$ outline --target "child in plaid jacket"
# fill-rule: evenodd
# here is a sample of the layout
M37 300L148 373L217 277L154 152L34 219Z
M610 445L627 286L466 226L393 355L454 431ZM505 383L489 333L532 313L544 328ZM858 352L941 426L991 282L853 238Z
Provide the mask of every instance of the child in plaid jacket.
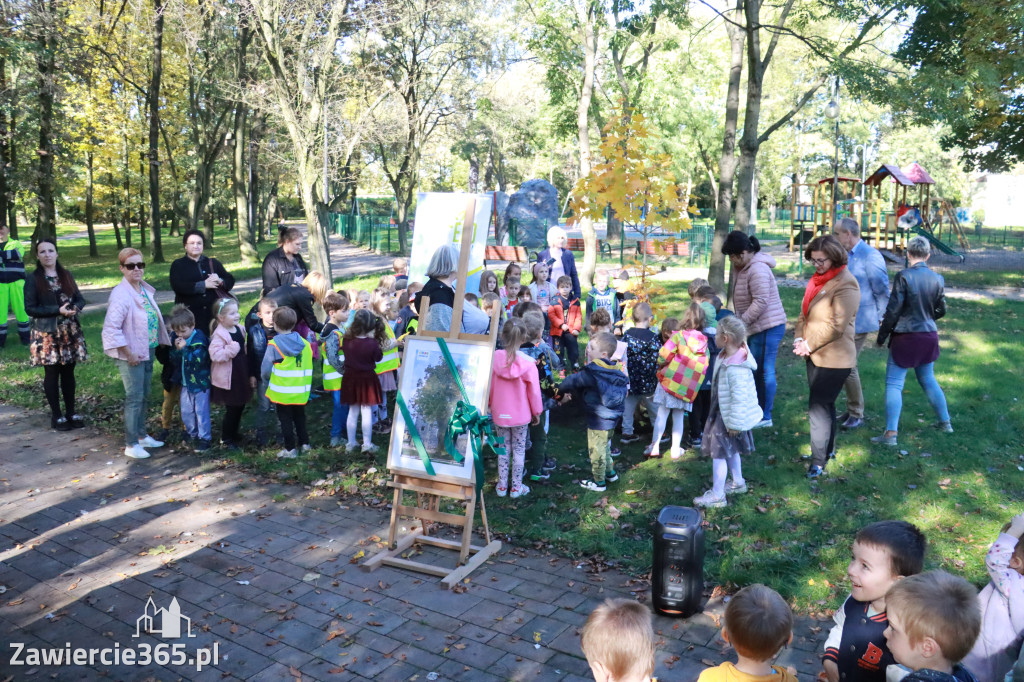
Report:
M657 375L659 382L652 401L658 408L652 441L645 453L648 457L656 458L661 456L659 449L660 441L666 427L669 414L673 416L672 437L670 454L674 460L682 456L681 444L685 413L692 410L693 402L702 383L709 364L708 339L701 331L706 325L704 312L698 304L692 303L680 321L680 327L663 346L659 354L661 365Z

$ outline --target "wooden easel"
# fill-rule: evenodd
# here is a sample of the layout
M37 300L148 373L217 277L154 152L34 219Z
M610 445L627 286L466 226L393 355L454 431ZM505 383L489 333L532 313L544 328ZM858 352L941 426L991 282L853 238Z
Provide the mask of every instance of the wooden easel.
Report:
M501 541L491 539L483 497L478 499L486 546L471 544L477 501L475 467L470 481L441 474L430 476L420 471L392 468L392 479L388 484L394 491L387 549L373 556L363 564L363 570L372 571L382 565L389 565L441 577L444 586L450 590L501 548ZM470 252L475 216L475 199L471 197L467 202L461 238L461 245L451 327L449 331L427 331L423 329L429 307L429 297L422 297L419 315L421 323L416 336L442 338L460 344L482 345L494 350L497 333L498 310L492 314L489 334L484 335L461 332ZM459 551L459 559L455 569L400 557L415 543ZM461 542L429 536L427 526L429 522L443 523L462 528ZM442 497L466 503L465 515L439 511ZM397 540L399 519L404 516L413 518L419 523L403 537ZM404 493L414 493L418 497L415 505L403 505ZM478 406L485 413L487 405ZM392 429L392 440L397 436ZM404 363L399 372L405 372Z

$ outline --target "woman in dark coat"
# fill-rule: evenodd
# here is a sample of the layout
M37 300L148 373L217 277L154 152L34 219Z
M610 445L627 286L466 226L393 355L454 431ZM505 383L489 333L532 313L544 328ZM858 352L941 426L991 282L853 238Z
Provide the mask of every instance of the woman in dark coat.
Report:
M186 255L172 262L169 273L170 284L175 294L175 303L185 304L194 315L196 328L209 336L212 317L211 307L219 297L217 291L230 292L234 285L235 279L218 260L204 256L205 238L202 232L197 230L188 230L182 237Z
M581 295L581 286L577 271L573 252L566 247L568 237L564 229L558 226L552 226L547 233L548 248L538 254L538 262L549 264L551 269L549 279L552 283L556 283L558 278L563 275L569 276L572 281L572 296L579 299Z
M938 328L935 321L942 318L946 311L943 278L926 266L930 254L930 244L924 236L916 236L909 241L907 251L909 266L896 276L877 339L879 347L889 340L889 355L886 372L886 430L882 435L871 438L872 442L893 446L897 445L898 426L902 409L902 394L907 372L912 369L937 417L934 427L943 432L953 433L946 398L934 375L934 363L939 358Z
M300 284L310 271L301 255L303 234L296 226L287 228L281 227L278 242L278 248L268 253L263 262L262 269L263 288L260 295L264 296L279 287L295 284Z
M83 427L84 419L75 412L76 381L75 376L76 363L87 359L86 342L77 316L85 306L85 301L71 274L59 264L55 242L45 238L36 244L37 266L34 274L26 279L24 288L26 312L31 317L30 340L30 361L33 366L44 366L44 392L51 411L51 426L60 431ZM63 414L60 402L61 393L63 398Z

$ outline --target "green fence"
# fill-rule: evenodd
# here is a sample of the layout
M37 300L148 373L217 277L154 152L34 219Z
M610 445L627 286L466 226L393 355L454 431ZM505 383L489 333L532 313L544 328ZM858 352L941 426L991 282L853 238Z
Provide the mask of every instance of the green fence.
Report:
M336 213L329 213L329 226L332 233L340 236L352 243L369 248L382 253L395 253L399 251L398 227L392 223L389 216L355 215Z

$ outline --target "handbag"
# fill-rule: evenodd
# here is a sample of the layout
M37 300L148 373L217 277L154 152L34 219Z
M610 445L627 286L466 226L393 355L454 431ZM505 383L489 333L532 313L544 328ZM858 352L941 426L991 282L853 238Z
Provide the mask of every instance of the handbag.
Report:
M238 298L225 288L223 284L216 287L212 290L215 294L218 301L222 299L229 299L237 303L238 303ZM215 259L204 257L210 267L206 269L212 273L216 273L215 268L211 266L218 261Z

